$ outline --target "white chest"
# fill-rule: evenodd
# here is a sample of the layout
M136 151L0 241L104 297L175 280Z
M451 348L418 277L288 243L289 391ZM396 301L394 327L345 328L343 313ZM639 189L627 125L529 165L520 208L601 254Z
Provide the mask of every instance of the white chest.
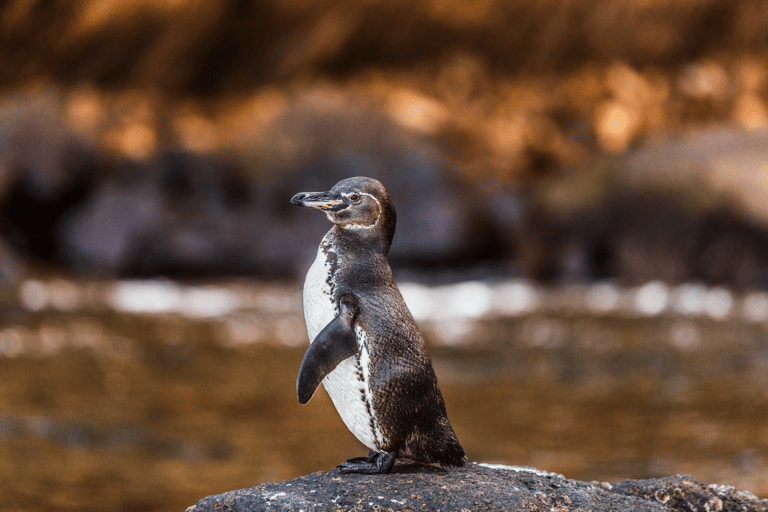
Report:
M343 361L323 380L323 384L345 425L364 445L373 450L379 450L383 440L376 415L368 382L369 374L369 357L365 332L357 326L356 331L360 351L358 356L353 356ZM306 276L303 292L303 305L308 336L311 344L324 327L334 319L338 313L337 307L334 303L330 281L331 265L321 245L315 260Z
M317 255L306 276L303 291L303 308L308 336L311 343L319 333L338 313L337 307L333 300L330 282L331 265L321 246L318 250Z

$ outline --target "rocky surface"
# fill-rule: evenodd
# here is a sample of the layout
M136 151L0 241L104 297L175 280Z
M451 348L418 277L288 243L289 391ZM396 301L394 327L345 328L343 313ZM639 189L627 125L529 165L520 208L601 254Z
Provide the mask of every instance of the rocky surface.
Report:
M321 472L280 483L266 483L254 488L238 490L206 497L186 512L236 511L243 512L274 510L294 511L357 510L361 511L418 510L494 511L509 510L542 511L590 511L595 512L615 510L652 511L768 511L768 501L758 499L749 491L737 491L731 487L712 485L706 486L687 475L648 480L629 480L619 483L580 482L531 468L481 464L471 464L463 468L447 470L411 464L399 464L390 475L343 475L336 470Z

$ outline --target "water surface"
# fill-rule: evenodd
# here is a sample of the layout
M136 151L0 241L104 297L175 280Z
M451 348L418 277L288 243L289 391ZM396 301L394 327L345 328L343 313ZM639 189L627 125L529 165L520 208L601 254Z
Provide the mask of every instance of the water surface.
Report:
M4 294L0 332L0 497L7 510L182 510L203 496L328 469L344 459L367 451L345 428L322 388L305 407L295 397L295 377L307 342L300 310L299 286L293 284L231 283L189 288L170 284L172 309L152 308L148 298L137 307L116 306L120 288L111 283L56 282L38 282L43 288ZM471 460L532 466L582 480L610 481L688 473L705 483L727 484L768 497L768 375L768 329L765 322L733 314L720 317L684 314L671 307L650 315L560 307L534 307L503 315L420 319L454 427ZM227 307L221 292L240 297L238 308ZM554 304L559 292L542 302Z

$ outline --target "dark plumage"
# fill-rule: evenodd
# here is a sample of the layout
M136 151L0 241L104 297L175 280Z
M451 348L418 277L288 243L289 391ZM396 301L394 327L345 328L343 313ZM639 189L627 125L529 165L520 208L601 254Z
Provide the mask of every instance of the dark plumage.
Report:
M397 457L446 466L462 466L465 462L464 452L448 420L444 402L422 337L396 285L386 258L394 233L396 221L395 210L382 184L372 178L356 177L340 181L328 192L296 194L290 201L294 204L322 209L334 224L321 243L317 258L307 274L304 290L304 307L308 333L312 342L303 360L297 382L299 401L306 403L322 380L344 422L357 437L372 450L370 456L350 459L339 466L344 472L385 473L390 471Z

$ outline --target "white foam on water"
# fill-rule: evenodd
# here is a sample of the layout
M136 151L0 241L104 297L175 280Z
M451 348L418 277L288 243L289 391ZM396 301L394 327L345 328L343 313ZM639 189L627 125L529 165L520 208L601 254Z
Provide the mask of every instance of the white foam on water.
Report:
M120 281L107 298L107 303L117 311L129 313L145 313L149 314L170 313L177 313L190 318L207 318L223 316L237 311L241 305L237 295L223 287L207 286L184 286L165 280L157 280L141 281Z

